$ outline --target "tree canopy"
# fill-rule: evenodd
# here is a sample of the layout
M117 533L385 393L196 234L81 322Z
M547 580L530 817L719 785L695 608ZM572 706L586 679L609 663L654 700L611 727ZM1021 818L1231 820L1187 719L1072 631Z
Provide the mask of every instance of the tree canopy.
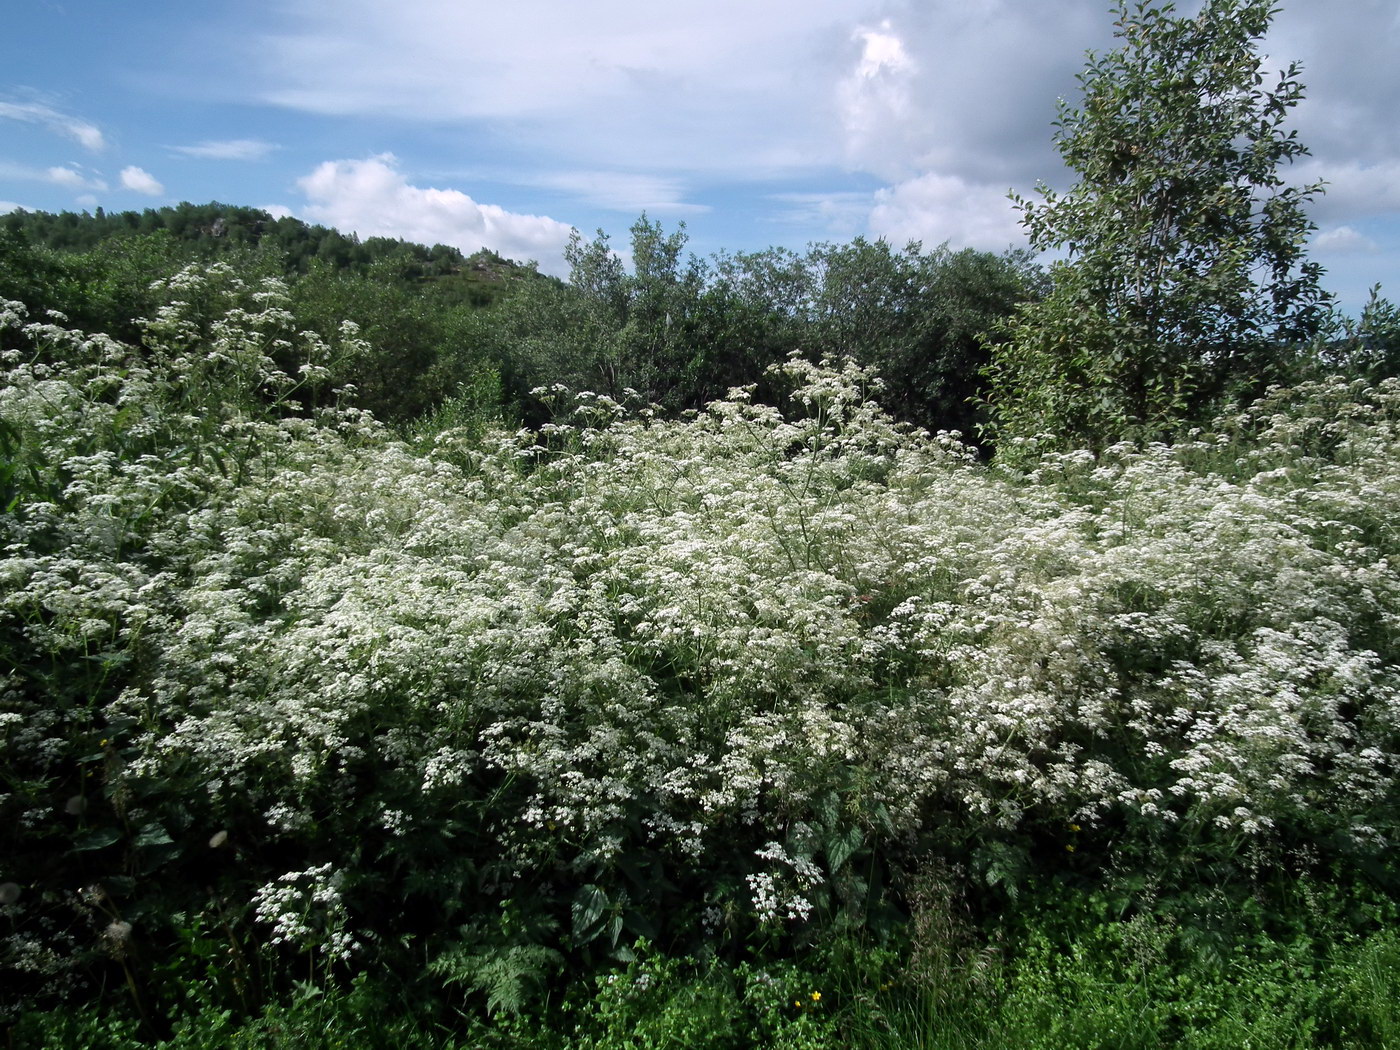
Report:
M1063 194L1041 184L1039 202L1012 194L1034 249L1068 255L1052 268L1053 292L1025 309L997 364L997 419L1002 432L1024 434L1045 431L1078 438L1160 434L1234 386L1259 387L1280 376L1287 349L1313 337L1324 324L1332 301L1320 286L1321 268L1304 257L1304 242L1313 229L1304 207L1322 186L1286 183L1285 166L1309 152L1285 122L1304 94L1295 62L1267 86L1257 45L1278 8L1269 0L1207 0L1194 17L1178 16L1170 3L1139 2L1115 7L1118 49L1089 56L1078 107L1062 101L1054 135L1058 150L1080 181Z

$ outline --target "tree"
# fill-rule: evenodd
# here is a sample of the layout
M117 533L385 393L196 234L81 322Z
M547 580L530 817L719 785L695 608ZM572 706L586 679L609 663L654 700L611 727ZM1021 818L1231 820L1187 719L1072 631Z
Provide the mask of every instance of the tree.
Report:
M1284 122L1303 94L1296 63L1280 73L1273 88L1265 88L1257 46L1278 8L1269 0L1205 0L1196 17L1177 17L1171 3L1123 3L1113 9L1122 46L1104 55L1089 54L1080 109L1061 101L1055 139L1060 153L1081 181L1063 195L1039 185L1040 203L1012 194L1034 249L1067 252L1068 259L1052 267L1053 289L1046 299L1024 307L992 366L994 432L999 438L1047 432L1090 444L1123 436L1162 437L1227 393L1260 387L1283 376L1288 350L1313 337L1326 322L1331 299L1320 287L1321 267L1304 259L1303 242L1314 228L1303 207L1322 185L1286 186L1279 169L1308 152Z
M897 252L884 239L872 243L860 237L847 245L815 245L807 256L814 286L813 317L807 344L831 355L849 354L862 364L874 368L885 384L879 402L897 418L934 430L957 430L971 438L980 421L976 408L981 374L988 363L992 342L984 335L1004 323L1020 303L1035 295L1037 272L1024 251L1000 255L969 249L953 251L945 244L926 252L918 241Z
M589 243L575 231L564 253L571 270L567 283L535 282L519 290L496 316L503 340L511 346L532 386L557 382L621 399L630 388L642 398L671 410L694 406L694 392L701 384L705 341L698 327L704 318L701 304L707 281L706 266L693 256L681 257L687 240L683 224L671 235L643 214L630 228L631 273L602 231Z
M650 222L644 213L630 229L633 272L627 286L626 322L618 338L618 356L626 382L648 400L672 410L692 406L692 396L704 367L704 346L698 326L701 319L700 303L707 281L707 266L693 255L682 258L687 239L683 222L673 234L665 234L660 222Z

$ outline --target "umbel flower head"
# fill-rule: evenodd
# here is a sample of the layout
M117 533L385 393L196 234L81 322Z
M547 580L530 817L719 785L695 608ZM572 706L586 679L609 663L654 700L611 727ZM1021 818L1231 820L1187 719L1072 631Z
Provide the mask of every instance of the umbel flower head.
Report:
M123 958L128 950L133 930L132 924L124 920L114 920L105 927L102 933L102 940L109 954L118 959Z

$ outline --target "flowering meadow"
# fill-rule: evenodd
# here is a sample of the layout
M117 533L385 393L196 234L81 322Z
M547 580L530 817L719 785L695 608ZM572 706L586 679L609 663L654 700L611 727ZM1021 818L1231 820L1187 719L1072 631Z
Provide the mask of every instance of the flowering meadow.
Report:
M569 981L602 980L588 1007L598 1046L606 1044L609 973L639 995L683 965L725 964L746 1010L768 993L785 1045L807 1045L866 991L817 987L792 965L838 967L839 945L864 945L880 963L868 996L909 984L952 923L967 940L996 909L1119 887L1108 914L1165 937L1195 920L1151 905L1209 883L1222 915L1287 880L1361 876L1393 886L1400 714L1400 383L1320 380L1281 390L1173 444L1052 453L1023 438L987 465L958 436L897 425L879 408L879 381L850 362L791 359L769 379L789 392L780 405L758 404L745 388L679 419L584 392L546 391L554 422L514 433L479 419L394 432L327 387L333 365L368 351L352 325L331 341L298 331L279 280L252 284L218 263L170 278L138 346L80 332L10 302L0 308L0 989L5 1023L68 1003L107 1003L147 1031L167 1034L192 986L206 1008L253 1014L290 987L355 988L385 973L475 1019L520 1017ZM1003 974L982 987L988 1002L1025 1005ZM994 967L973 945L946 965Z

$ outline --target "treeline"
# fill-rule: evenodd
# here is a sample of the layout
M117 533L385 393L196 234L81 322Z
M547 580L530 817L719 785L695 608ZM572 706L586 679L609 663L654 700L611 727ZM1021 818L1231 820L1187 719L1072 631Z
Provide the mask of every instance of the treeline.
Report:
M463 284L474 285L473 303L481 306L493 301L505 280L526 270L486 249L465 257L457 248L439 243L430 247L395 238L373 237L366 239L288 216L276 217L264 210L215 202L199 205L186 202L172 207L110 213L99 207L94 213L14 211L0 218L0 228L40 246L67 252L91 251L111 239L154 234L167 235L189 255L208 257L259 247L276 255L289 273L305 273L316 262L365 274L376 269L381 277L389 273L404 281L460 278Z
M571 270L567 283L529 286L500 304L495 333L504 340L497 350L518 399L526 384L559 383L621 399L629 392L672 413L723 397L731 387L756 383L766 397L765 372L795 352L813 360L841 354L877 371L887 385L881 402L898 417L931 430L976 431L982 370L990 359L991 337L1024 299L1040 294L1041 273L1024 254L891 245L859 238L847 244L815 244L802 254L779 248L700 259L684 253L684 229L669 234L644 216L631 229L632 270L625 269L604 235L588 243L577 236L566 251Z
M481 356L476 314L507 295L519 283L548 281L531 267L521 266L485 250L469 257L446 245L429 247L387 238L359 239L291 218L276 218L262 210L211 203L137 212L84 214L18 211L0 218L0 295L22 302L34 312L57 311L78 328L106 333L125 342L139 343L144 335L139 319L152 317L166 304L156 285L192 262L224 262L251 284L277 277L290 286L295 327L332 338L346 320L355 324L376 352L343 364L334 381L354 387L354 401L390 422L416 418L494 369Z
M590 242L577 235L566 251L571 275L563 282L484 250L469 257L443 244L429 247L383 238L359 239L255 209L215 204L109 214L15 212L0 220L0 293L38 311L57 310L76 326L137 343L143 335L136 319L152 316L164 305L152 284L190 262L220 259L250 282L277 276L289 284L296 327L331 338L348 319L373 350L343 365L333 381L353 387L355 403L402 427L451 403L534 424L547 417L533 390L559 385L657 404L668 413L700 407L738 385L756 384L767 397L765 371L795 352L812 359L847 354L885 378L884 403L897 417L932 430L957 430L974 439L982 419L983 376L999 333L1020 304L1044 293L1043 275L1024 253L892 246L883 241L812 245L804 254L778 248L702 259L687 251L684 227L671 232L643 216L630 229L630 270L602 232Z

